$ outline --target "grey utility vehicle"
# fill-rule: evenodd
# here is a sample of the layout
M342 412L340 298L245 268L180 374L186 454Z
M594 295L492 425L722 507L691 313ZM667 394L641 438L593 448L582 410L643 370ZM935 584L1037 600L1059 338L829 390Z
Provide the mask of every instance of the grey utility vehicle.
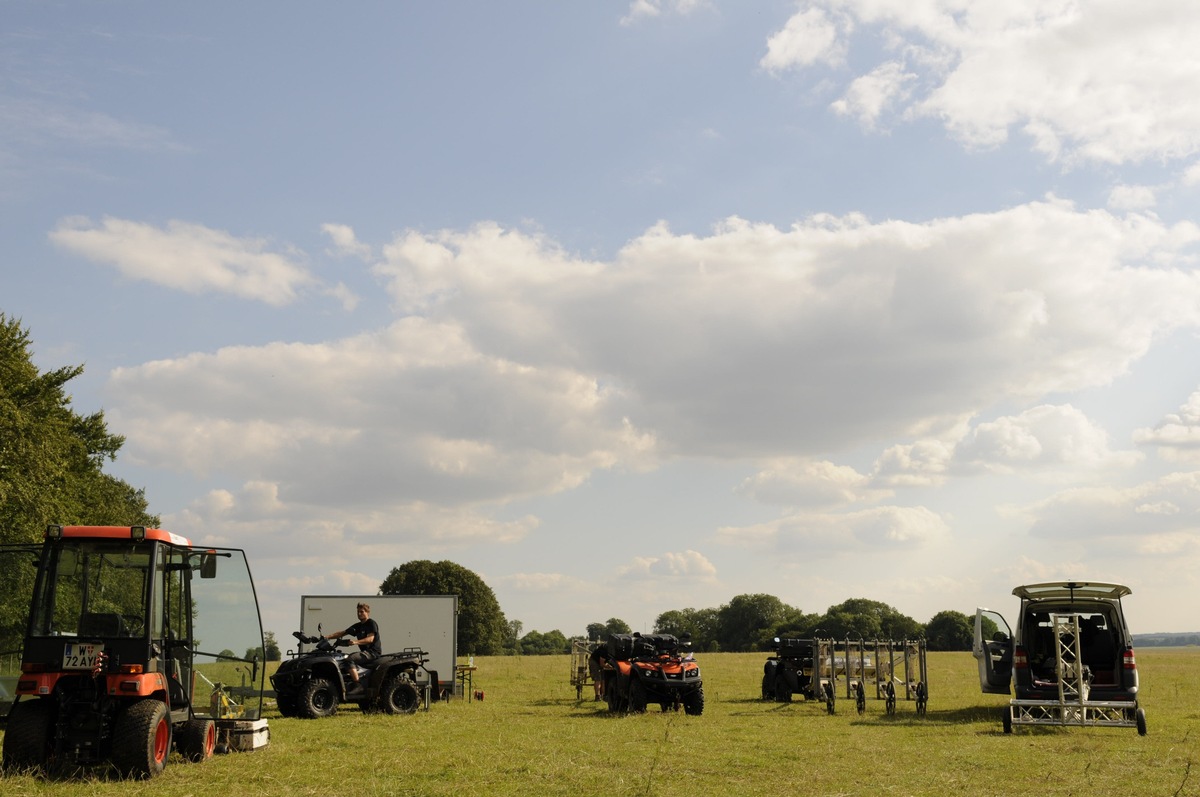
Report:
M1109 583L1068 581L1017 586L1012 593L1021 600L1015 630L998 612L981 608L976 611L973 652L978 664L982 692L1015 695L1002 714L1004 732L1009 733L1018 725L1059 725L1136 727L1140 735L1146 733L1146 714L1138 704L1138 675L1132 642L1123 613L1121 600L1132 592L1128 587Z

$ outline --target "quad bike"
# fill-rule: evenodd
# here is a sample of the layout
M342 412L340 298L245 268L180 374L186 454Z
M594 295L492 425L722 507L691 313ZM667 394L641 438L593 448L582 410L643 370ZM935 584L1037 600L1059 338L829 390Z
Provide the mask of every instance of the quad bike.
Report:
M428 653L417 648L407 648L402 652L384 654L371 661L369 667L357 666L358 685L350 674L350 668L355 666L340 648L355 644L346 637L333 642L320 635L318 626L318 636L308 636L299 630L292 633L301 645L313 645L307 650L289 651L290 659L282 663L271 678L279 711L283 716L310 719L332 716L343 702L355 702L363 712L380 711L389 714L410 714L416 711L421 701L418 685L437 684L437 673L426 668Z
M606 645L593 651L590 664L610 712L643 713L650 703L657 703L663 711L683 709L688 715L701 715L704 707L704 694L699 666L688 652L683 652L691 643L666 634L644 635L612 634Z

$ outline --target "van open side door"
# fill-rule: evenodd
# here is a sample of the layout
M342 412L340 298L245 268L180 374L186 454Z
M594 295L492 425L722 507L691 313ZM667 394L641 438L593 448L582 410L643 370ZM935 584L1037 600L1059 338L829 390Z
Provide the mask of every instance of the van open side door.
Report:
M972 652L978 663L981 689L983 693L1000 694L1009 694L1012 675L1014 639L1011 629L1004 617L998 613L984 608L980 608L976 611Z

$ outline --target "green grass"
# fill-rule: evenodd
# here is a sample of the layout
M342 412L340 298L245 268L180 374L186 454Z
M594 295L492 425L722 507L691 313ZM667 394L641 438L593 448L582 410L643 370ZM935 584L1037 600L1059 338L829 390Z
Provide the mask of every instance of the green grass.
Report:
M1140 738L1134 729L1036 728L1003 735L999 718L1003 697L980 695L973 658L967 653L929 653L930 701L927 717L916 718L912 703L901 700L895 716L886 715L882 701L870 700L861 718L844 699L833 717L818 703L771 704L758 699L764 653L698 655L706 683L706 709L701 718L652 710L645 715L611 716L588 696L579 703L569 682L569 657L478 658L474 689L485 691L484 701L440 703L411 716L362 715L353 707L323 721L270 718L271 744L264 750L218 757L199 766L173 758L164 775L148 783L117 782L101 775L61 782L21 775L0 781L0 795L14 795L364 794L369 795L676 795L683 794L944 795L1001 793L1051 795L1200 795L1200 750L1199 701L1190 691L1200 666L1200 649L1143 649L1138 656L1150 734Z

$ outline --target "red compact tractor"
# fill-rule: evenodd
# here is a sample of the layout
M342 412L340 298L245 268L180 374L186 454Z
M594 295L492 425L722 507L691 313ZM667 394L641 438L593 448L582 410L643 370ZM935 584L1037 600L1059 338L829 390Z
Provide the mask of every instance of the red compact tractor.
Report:
M124 777L146 778L161 773L173 748L185 761L205 761L219 748L248 749L266 744L267 731L261 713L263 635L252 580L243 551L193 546L187 539L163 530L140 527L50 526L41 545L0 545L0 654L20 650L20 668L3 738L3 769L6 773L111 764ZM243 683L239 690L223 685L237 678Z

